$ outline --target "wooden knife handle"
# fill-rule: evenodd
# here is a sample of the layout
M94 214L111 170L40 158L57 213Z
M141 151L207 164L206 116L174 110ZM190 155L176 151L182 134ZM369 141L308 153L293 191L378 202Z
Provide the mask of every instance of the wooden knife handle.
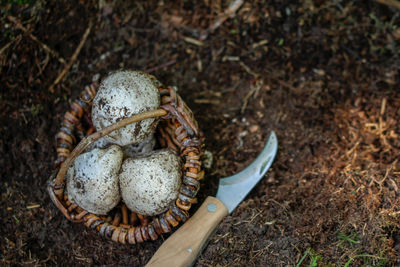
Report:
M201 251L207 240L217 226L228 213L228 209L226 207L221 201L214 197L209 196L193 216L165 241L153 256L146 266L147 267L154 267L158 266L163 267L186 267L193 263Z

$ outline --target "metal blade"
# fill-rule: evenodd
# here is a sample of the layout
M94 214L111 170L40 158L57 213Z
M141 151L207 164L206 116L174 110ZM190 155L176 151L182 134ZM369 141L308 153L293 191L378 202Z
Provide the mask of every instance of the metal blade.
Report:
M276 155L278 147L278 142L276 134L272 131L263 149L256 159L247 167L240 172L232 176L220 179L216 197L224 203L228 209L230 214L237 207L252 189L261 179L270 167Z

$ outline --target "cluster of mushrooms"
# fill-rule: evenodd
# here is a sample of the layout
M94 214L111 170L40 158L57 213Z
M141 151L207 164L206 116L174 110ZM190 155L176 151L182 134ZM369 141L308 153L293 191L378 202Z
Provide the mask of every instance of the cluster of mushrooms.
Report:
M178 196L181 183L182 170L180 157L173 150L167 149L154 150L156 143L154 134L158 121L157 119L148 119L125 126L96 141L82 154L77 157L66 174L66 188L69 200L90 212L99 215L105 215L111 210L122 200L130 210L143 215L152 216L159 214L167 210L170 205ZM103 80L94 99L91 113L93 124L98 131L123 119L142 112L158 109L160 105L159 83L154 77L142 72L132 71L118 71L111 74Z

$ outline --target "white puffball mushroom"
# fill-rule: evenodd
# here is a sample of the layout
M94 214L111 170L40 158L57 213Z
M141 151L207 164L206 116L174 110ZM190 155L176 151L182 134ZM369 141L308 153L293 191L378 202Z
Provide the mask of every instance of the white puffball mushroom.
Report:
M122 198L129 209L135 212L143 215L152 216L157 215L167 210L177 197L179 193L179 189L181 184L181 178L182 174L180 157L175 154L172 150L166 149L155 151L153 153L144 157L136 158L129 158L123 161L119 178Z
M98 131L122 119L147 111L158 109L160 105L160 96L158 88L159 82L152 76L143 72L124 70L122 71L117 71L111 74L103 80L93 101L92 113L92 120L95 127ZM122 146L130 144L138 144L154 133L158 121L155 119L147 119L142 121L128 125L107 135L106 138L113 143Z
M74 163L69 169L66 176L67 182L67 188L68 198L71 202L76 204L88 211L95 214L102 215L106 214L118 204L121 198L118 181L118 173L122 163L123 153L121 148L115 144L106 149L102 149L96 148L89 152L81 154L75 159Z

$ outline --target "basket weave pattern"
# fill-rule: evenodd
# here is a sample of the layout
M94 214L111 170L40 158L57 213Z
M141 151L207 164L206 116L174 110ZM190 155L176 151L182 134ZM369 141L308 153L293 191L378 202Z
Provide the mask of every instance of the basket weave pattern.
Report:
M149 240L156 240L160 234L171 232L180 222L185 222L189 217L188 211L195 200L200 186L199 180L203 179L204 173L201 169L201 150L203 138L191 111L172 87L159 87L161 98L161 108L168 112L165 116L159 117L160 121L156 131L156 136L162 148L169 148L177 152L183 160L183 173L182 182L177 199L166 212L156 216L149 217L130 211L122 201L106 216L95 215L70 202L64 191L65 181L56 179L60 167L68 158L78 142L87 136L95 132L90 116L92 102L98 87L96 82L85 88L78 99L71 103L70 110L66 112L60 130L56 135L57 147L57 159L55 163L55 170L49 180L48 191L53 202L68 220L75 222L83 222L87 227L98 230L100 235L116 242L134 244Z

